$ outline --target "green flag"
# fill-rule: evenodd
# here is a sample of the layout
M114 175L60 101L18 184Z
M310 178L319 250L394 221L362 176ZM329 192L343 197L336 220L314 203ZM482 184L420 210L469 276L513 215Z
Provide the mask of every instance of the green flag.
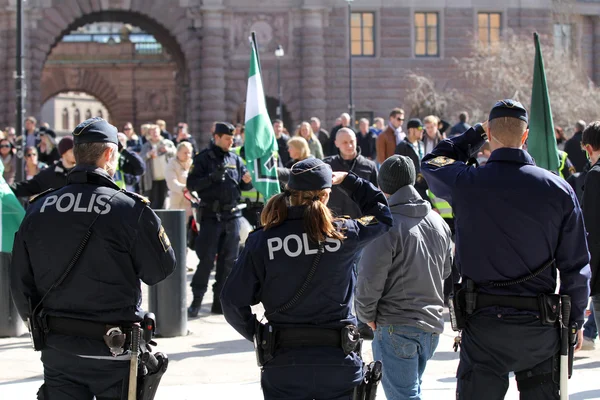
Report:
M1 246L0 251L8 253L12 252L14 237L25 215L25 211L16 197L2 176L4 169L3 165L0 161L0 240Z
M279 184L277 173L278 148L273 129L266 107L266 103L255 46L251 41L252 45L246 102L245 119L245 154L247 165L252 177L252 182L254 186L263 196L267 200L272 196L280 192Z
M555 135L551 108L542 54L538 34L534 33L535 50L536 50L535 56L532 91L530 112L529 119L529 136L527 144L528 151L535 160L536 165L550 171L558 172L559 164L559 158Z

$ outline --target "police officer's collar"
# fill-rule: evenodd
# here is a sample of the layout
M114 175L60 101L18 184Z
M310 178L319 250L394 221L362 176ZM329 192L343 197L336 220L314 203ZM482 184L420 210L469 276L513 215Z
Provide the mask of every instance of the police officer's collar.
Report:
M292 206L288 207L288 214L287 219L303 219L304 213L305 210L307 206L303 205L301 206Z
M213 143L211 143L212 148L215 154L220 156L224 156L230 153L228 152L230 151L225 151L220 147Z
M67 177L67 184L86 183L95 184L101 186L109 187L120 191L120 189L104 169L102 169L95 166L81 165L76 165L71 171Z
M523 164L535 165L534 161L530 154L524 150L520 149L512 148L500 148L493 151L486 164L493 162L511 162Z

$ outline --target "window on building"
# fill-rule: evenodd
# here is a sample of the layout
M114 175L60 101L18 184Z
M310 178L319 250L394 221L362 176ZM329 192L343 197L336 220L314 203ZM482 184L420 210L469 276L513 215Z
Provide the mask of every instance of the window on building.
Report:
M92 114L90 109L87 109L86 111L85 118L86 120L92 118Z
M560 24L556 23L558 24L554 24L554 48L555 54L562 55L568 55L571 53L572 35L572 26L569 24Z
M76 126L80 124L81 122L81 118L79 109L75 109L74 114L74 125Z
M375 56L375 27L374 20L376 15L372 12L353 12L351 20L351 32L352 56L363 57L370 57Z
M103 112L100 108L97 113L97 116L103 118L104 118L103 113Z
M439 16L437 12L418 12L414 14L415 36L415 42L414 46L415 50L415 56L422 57L437 57L440 55L439 48Z
M64 108L62 112L62 129L65 130L70 130L69 123L69 113L67 108Z
M501 26L501 13L480 12L478 15L478 37L481 44L487 47L492 47L496 45L500 42L502 29Z

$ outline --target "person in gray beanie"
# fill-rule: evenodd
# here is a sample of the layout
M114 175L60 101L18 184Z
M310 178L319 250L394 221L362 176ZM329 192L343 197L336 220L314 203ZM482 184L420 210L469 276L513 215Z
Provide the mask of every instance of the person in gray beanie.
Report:
M379 186L388 199L394 222L392 229L369 244L365 249L358 267L358 276L355 303L357 316L374 330L374 339L372 343L374 359L383 361L382 385L387 398L394 399L406 398L421 399L421 380L427 363L434 353L444 326L443 313L443 281L450 275L453 249L450 229L444 221L419 194L414 187L416 176L415 165L408 156L394 155L384 161L380 168L378 179Z

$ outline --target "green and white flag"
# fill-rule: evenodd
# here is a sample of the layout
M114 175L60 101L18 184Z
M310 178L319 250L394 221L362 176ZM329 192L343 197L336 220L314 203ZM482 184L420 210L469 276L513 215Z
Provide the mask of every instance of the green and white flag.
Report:
M271 122L267 111L265 98L256 50L253 42L250 43L252 47L247 91L245 115L245 155L248 169L251 174L253 186L262 194L266 201L272 196L280 192L277 170L278 158L278 147Z
M25 215L25 211L20 203L2 176L4 169L3 165L0 161L0 234L1 252L11 253L13 248L14 236L18 229Z

